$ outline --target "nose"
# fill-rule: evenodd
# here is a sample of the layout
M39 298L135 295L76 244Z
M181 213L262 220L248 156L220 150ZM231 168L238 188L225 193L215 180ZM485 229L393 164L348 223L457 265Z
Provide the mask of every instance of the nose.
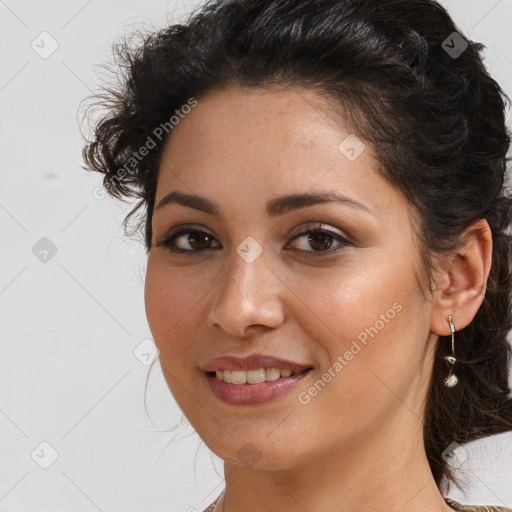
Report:
M237 252L233 250L232 263L226 273L215 286L208 316L208 326L216 328L220 328L227 334L239 337L247 336L250 330L260 326L275 328L282 324L284 320L284 311L280 295L284 285L275 273L269 268L267 259L264 251L255 261L249 262L245 261Z

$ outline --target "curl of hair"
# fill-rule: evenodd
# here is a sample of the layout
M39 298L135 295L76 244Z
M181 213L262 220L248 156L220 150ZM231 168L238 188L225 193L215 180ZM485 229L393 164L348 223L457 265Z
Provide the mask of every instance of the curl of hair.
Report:
M418 216L417 232L428 283L432 292L433 275L432 254L451 252L460 245L463 231L479 219L486 219L492 231L493 261L483 303L470 325L456 333L456 345L458 385L450 390L443 385L448 369L443 357L451 352L450 337L440 336L425 408L424 445L436 484L440 485L444 477L461 487L443 453L452 442L463 444L480 438L512 430L512 402L507 374L511 350L506 336L512 326L511 289L511 190L505 188L510 136L505 124L506 95L485 70L480 53L485 46L468 40L468 48L455 59L444 48L442 43L458 29L444 8L433 0L237 0L229 1L213 0L191 14L186 23L173 25L143 37L140 44L132 48L127 40L113 48L123 77L119 86L95 97L106 112L95 127L93 140L84 145L83 156L88 169L103 173L106 190L116 198L138 197L140 201L125 221L142 205L146 250L152 245L151 221L159 166L165 136L149 154L127 170L126 163L145 143L156 127L165 122L192 97L198 99L208 91L233 85L247 87L305 87L327 97L357 135L374 146L382 176L405 194Z

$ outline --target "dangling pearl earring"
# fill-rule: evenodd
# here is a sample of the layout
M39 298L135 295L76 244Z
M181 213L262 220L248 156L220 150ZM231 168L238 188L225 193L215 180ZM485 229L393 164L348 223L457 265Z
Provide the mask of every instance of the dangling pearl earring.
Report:
M454 343L454 337L455 329L454 325L452 321L452 316L450 315L448 319L451 331L452 356L445 356L445 360L450 364L450 371L448 377L444 380L444 384L448 387L453 388L458 382L457 376L452 373L454 364L456 363Z

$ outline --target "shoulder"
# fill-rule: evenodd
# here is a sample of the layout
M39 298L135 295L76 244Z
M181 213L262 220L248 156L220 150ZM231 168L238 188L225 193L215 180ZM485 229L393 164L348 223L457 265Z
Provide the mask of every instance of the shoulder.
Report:
M449 498L445 498L445 500L454 510L462 512L512 512L512 509L500 506L485 506L465 505L461 504L454 500ZM219 500L220 496L209 506L202 512L213 512L214 508L216 504Z
M213 512L215 506L219 500L222 495L222 494L218 496L213 503L212 503L202 512Z
M454 500L449 498L445 498L445 500L449 506L451 506L454 510L462 512L512 512L512 509L506 507L498 506L489 506L465 505L461 504ZM219 496L215 501L208 506L203 512L213 512L214 509L221 496Z
M454 500L449 498L445 498L445 500L449 506L451 506L454 510L464 512L512 512L512 509L506 507L491 505L493 506L475 505L466 505L461 504Z

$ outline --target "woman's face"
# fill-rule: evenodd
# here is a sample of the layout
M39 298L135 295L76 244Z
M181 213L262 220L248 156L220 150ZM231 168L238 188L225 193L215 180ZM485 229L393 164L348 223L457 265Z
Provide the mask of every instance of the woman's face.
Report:
M145 291L147 318L159 352L162 369L175 401L206 444L221 458L244 464L250 460L262 469L287 468L331 453L345 453L357 446L370 450L387 438L399 445L405 439L421 438L421 411L432 362L434 337L430 331L431 304L422 296L420 261L407 200L376 172L377 163L368 144L365 148L340 119L329 114L329 105L313 92L299 89L266 90L231 88L206 94L174 128L163 151L152 221L153 243L149 255ZM276 386L276 380L263 384L221 384L230 401L213 392L205 368L211 359L224 356L244 357L255 354L276 357L313 368L299 378L278 380L285 392L270 399L262 388ZM337 194L343 201L302 200L275 202L280 196ZM160 201L174 191L203 198L185 204L168 199L159 207ZM217 204L218 213L199 210L205 201ZM249 404L247 386L260 386ZM317 227L323 231L309 235L306 230Z

